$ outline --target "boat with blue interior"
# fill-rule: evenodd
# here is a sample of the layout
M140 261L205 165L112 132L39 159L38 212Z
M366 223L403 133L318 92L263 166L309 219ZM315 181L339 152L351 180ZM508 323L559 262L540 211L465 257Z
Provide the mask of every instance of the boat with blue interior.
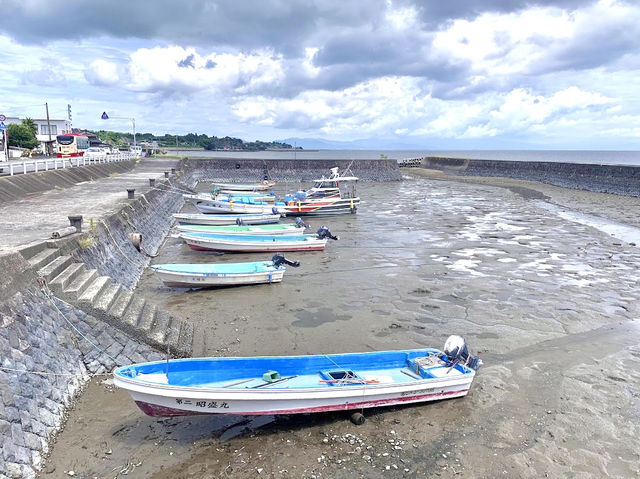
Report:
M417 349L375 352L294 356L224 357L177 359L137 364L117 368L114 373L114 385L128 391L140 409L149 415L161 417L200 414L270 415L348 410L431 401L466 396L482 361L476 356L471 356L464 339L459 336L449 336L442 351L435 349Z
M281 220L281 215L270 212L269 214L214 214L192 213L176 213L172 215L180 225L250 225L273 224L277 223Z
M177 226L177 230L181 232L194 232L216 234L255 235L261 236L266 235L303 235L309 226L303 222L300 218L296 218L296 223L291 223L256 225L224 225L226 226L190 224Z
M300 251L316 251L323 250L328 239L338 240L338 236L333 236L326 226L322 226L315 235L306 234L300 235L250 235L228 234L215 234L203 232L185 232L178 234L191 249L202 251L241 252L267 252Z
M246 285L281 282L286 270L285 265L297 267L300 262L287 260L282 254L276 254L268 261L233 263L162 264L153 265L150 267L167 287L196 288Z

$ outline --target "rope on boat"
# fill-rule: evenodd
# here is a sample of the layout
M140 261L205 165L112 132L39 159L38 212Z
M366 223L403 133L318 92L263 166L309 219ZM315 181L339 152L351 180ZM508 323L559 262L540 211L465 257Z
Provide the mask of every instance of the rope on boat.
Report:
M69 324L74 331L84 339L98 351L103 354L110 359L117 365L121 365L117 359L116 359L108 353L93 342L76 327L65 315L59 308L57 304L54 300L55 296L51 295L51 293L44 277L38 277L38 284L44 297L51 302L51 303L57 311L60 316Z

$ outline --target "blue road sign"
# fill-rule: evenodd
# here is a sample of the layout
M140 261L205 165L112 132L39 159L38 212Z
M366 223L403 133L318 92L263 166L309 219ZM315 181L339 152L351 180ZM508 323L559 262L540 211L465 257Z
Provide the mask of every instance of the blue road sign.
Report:
M103 115L102 113L101 117L103 120L109 119L109 118L106 112L103 112Z
M4 122L0 122L0 130L6 130L7 128L7 127Z

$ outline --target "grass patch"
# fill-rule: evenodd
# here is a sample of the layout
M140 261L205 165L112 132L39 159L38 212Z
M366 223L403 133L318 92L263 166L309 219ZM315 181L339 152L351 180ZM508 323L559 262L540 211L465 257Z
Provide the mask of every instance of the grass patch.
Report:
M92 236L85 236L83 237L78 239L77 242L79 246L83 249L87 249L94 245L95 241L94 237Z
M116 177L120 175L121 174L117 173L113 172L115 173L111 173L110 172L109 177Z

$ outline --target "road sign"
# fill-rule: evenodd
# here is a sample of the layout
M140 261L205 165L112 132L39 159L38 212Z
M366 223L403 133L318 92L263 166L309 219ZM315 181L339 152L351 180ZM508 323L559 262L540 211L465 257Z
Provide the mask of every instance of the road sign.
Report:
M0 122L4 122L6 120L6 116L4 114L0 114Z
M2 120L1 122L0 120L0 130L6 130L7 128L7 127Z
M103 112L103 115L102 113L101 117L103 120L109 119L109 118L106 112Z

